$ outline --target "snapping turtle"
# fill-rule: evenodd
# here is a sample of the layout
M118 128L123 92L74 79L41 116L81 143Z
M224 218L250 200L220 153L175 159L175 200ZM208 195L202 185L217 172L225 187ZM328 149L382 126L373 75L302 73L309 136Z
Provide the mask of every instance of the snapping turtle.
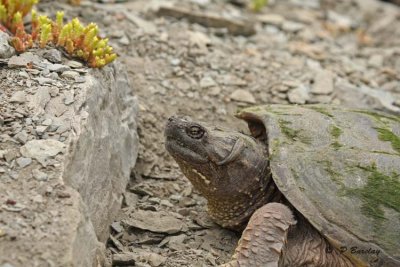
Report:
M236 116L248 122L251 136L237 132L196 122L186 117L170 117L165 128L166 148L179 165L183 173L208 201L208 212L212 219L221 226L232 229L244 230L231 261L223 266L371 266L400 267L400 117L364 110L346 109L332 106L310 105L302 106L269 105L243 109Z

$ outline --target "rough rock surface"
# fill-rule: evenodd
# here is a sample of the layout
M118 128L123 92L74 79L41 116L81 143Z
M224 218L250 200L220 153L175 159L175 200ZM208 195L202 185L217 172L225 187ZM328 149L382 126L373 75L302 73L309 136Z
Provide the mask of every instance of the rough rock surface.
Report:
M54 64L39 56L36 51L12 57L8 62L15 69L5 68L0 69L0 252L0 266L7 264L14 267L25 266L96 266L104 261L104 245L108 236L109 226L121 207L123 193L127 185L132 168L135 164L138 150L138 139L136 131L137 102L122 65L117 63L100 70L89 70L81 65L75 64L74 70L78 78L64 78L56 73L70 70L68 65ZM32 63L33 68L26 68L27 62Z

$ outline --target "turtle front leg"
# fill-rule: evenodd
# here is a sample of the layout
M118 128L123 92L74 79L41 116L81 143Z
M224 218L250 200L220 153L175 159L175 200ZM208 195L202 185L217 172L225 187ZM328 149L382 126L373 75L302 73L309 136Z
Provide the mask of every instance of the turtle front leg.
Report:
M268 267L279 267L282 260L282 252L285 246L290 226L295 225L296 222L290 209L284 205L279 203L268 203L256 211L251 217L247 226L243 232L231 261L221 266L222 267L255 267L259 266Z

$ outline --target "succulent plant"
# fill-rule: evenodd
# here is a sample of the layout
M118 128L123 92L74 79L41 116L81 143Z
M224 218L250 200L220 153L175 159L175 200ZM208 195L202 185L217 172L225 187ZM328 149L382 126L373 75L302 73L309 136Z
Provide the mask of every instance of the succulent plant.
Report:
M36 11L32 9L34 5L38 3L38 0L0 0L0 26L0 30L8 29L13 34L12 43L17 52L22 52L36 45L43 48L49 45L54 45L62 48L70 55L84 60L91 67L96 68L101 67L113 61L117 56L113 51L112 47L108 45L108 39L99 38L98 34L99 30L97 24L91 23L85 27L76 17L64 25L64 12L57 12L55 20L51 20L48 16L38 15ZM26 32L23 22L23 18L31 12L31 33ZM74 2L79 4L79 0Z

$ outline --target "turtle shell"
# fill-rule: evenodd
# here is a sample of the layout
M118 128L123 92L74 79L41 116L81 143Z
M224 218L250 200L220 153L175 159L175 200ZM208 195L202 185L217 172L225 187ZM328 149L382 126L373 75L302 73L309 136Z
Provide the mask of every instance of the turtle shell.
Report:
M372 111L321 105L292 106L286 105L270 105L247 108L239 112L236 116L252 123L262 123L265 127L268 139L268 147L272 176L277 186L291 204L334 246L354 262L356 266L400 266L400 117Z

